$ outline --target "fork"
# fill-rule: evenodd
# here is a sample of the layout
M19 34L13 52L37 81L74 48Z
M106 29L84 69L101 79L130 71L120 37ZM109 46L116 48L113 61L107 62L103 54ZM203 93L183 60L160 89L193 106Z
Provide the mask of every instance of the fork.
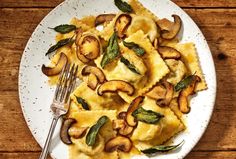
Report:
M58 120L61 116L67 113L69 106L69 101L70 94L74 88L76 80L76 75L78 70L78 66L74 64L73 64L71 68L70 64L67 64L64 66L59 78L59 81L56 88L53 101L51 105L51 109L53 113L53 118L49 132L44 146L40 155L39 159L46 159L48 153L51 140L54 131Z

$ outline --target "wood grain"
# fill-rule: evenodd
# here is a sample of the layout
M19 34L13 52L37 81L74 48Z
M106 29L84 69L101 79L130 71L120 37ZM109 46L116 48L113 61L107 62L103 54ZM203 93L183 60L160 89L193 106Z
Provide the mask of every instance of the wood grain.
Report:
M204 7L211 8L228 7L233 8L231 7L236 7L236 1L234 0L171 0L175 3L181 7L192 7L190 8ZM0 3L0 8L9 7L54 7L64 1L62 0L50 0L52 1L44 0L5 0L1 0Z
M236 7L236 0L207 0L173 0L182 7L187 7L185 10L199 26L203 32L208 42L212 52L215 63L218 83L216 104L212 119L206 132L198 144L186 159L236 159L236 72L236 41L235 37L236 33L236 9L223 9L227 7ZM48 1L46 0L0 0L0 39L1 43L0 48L0 108L0 123L1 127L0 132L0 159L29 159L38 158L39 154L40 148L32 136L24 120L20 106L18 97L17 86L18 71L21 56L28 39L37 25L42 19L51 9L47 7L53 7L60 3L61 0ZM216 9L191 9L188 7L205 7L209 8L213 7ZM28 8L10 8L12 7L30 7ZM47 8L36 8L38 7L45 7Z

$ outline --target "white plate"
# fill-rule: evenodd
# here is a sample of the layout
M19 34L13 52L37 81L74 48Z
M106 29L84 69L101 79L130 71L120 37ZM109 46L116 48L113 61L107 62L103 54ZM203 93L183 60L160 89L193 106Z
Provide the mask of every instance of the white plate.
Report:
M49 108L52 100L55 87L50 87L47 83L47 77L42 74L41 69L42 64L48 63L49 61L45 54L51 44L55 43L54 38L57 33L47 28L68 23L72 17L76 17L80 18L89 15L97 15L103 13L119 12L112 0L69 0L64 2L51 11L40 23L35 30L29 40L22 56L20 67L19 80L19 93L21 105L25 119L34 137L42 147L44 143L51 123L52 115ZM216 91L216 80L214 64L212 58L212 56L206 41L200 30L190 17L180 8L169 0L140 0L144 6L148 8L160 18L166 17L172 19L171 14L177 14L182 18L183 24L183 38L181 42L191 41L190 42L195 42L200 62L208 87L208 89L197 94L191 101L191 111L187 116L187 123L188 129L176 137L174 140L175 144L184 139L185 143L181 149L165 154L161 154L152 158L165 159L181 159L185 157L197 143L204 132L210 119L214 106ZM50 151L53 158L58 159L64 159L68 158L68 151L66 146L59 140L59 133L60 121L55 132ZM148 158L144 156L139 158Z

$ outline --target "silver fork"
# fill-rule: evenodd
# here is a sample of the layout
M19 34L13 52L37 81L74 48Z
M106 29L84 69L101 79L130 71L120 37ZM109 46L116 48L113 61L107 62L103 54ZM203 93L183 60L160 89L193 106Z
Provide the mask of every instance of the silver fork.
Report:
M58 120L61 116L67 113L69 106L69 98L70 94L74 88L76 80L76 75L78 70L78 66L74 64L70 68L70 64L66 64L63 69L60 75L58 84L57 85L54 96L53 102L51 105L51 109L53 113L53 118L49 132L43 149L40 155L39 159L46 159L46 158L48 154L50 144L52 136Z

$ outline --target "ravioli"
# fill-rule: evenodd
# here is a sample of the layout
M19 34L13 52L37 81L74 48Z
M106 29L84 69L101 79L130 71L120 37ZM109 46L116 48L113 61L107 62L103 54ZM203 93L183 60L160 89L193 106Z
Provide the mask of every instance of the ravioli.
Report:
M120 61L120 57L115 60L110 64L103 69L103 71L105 75L107 80L123 80L128 82L137 87L140 85L140 82L145 75L147 68L144 62L141 57L138 56L131 50L124 48L125 49L121 49L122 55L127 60L136 67L140 74L135 73L130 70L125 64ZM103 57L104 56L102 56L95 60L96 66L102 69L102 68L100 64ZM122 44L119 45L122 46Z
M146 36L147 34L149 38L152 42L153 42L155 38L159 37L160 35L159 36L159 31L155 22L155 21L147 17L142 16L132 15L132 21L130 25L127 30L127 33L126 33L128 37L134 33L140 30L142 30Z
M159 54L154 48L147 37L144 34L141 30L133 34L124 41L129 42L133 42L144 48L146 52L142 57L147 68L147 73L146 71L145 77L148 79L144 79L144 83L142 87L138 87L138 89L134 95L134 96L131 97L124 93L120 92L119 91L119 95L127 102L130 103L135 96L141 95L148 91L150 89L166 75L169 73L169 70L167 66ZM121 49L127 49L123 47L125 46L121 46Z
M149 124L142 122L139 121L136 129L135 129L131 138L134 142L135 147L139 149L145 149L150 147L151 146L159 145L163 143L181 131L185 129L185 127L183 124L171 110L170 108L166 107L161 107L157 106L155 100L146 97L141 105L144 109L149 110L150 110L163 114L164 116L156 125L152 124Z
M181 54L183 60L185 64L189 70L191 74L193 74L197 75L201 78L201 82L197 83L195 90L195 91L199 91L207 89L207 85L203 74L199 63L199 60L194 43L187 43L183 44L178 44L174 46Z
M70 157L73 159L78 157L76 156L82 155L89 158L90 157L94 159L98 159L102 158L109 159L111 158L118 159L118 155L116 151L112 153L108 153L103 151L105 143L106 142L110 139L116 136L116 132L112 129L112 125L111 121L115 119L116 119L116 110L100 110L94 111L96 110L92 111L85 111L73 112L70 117L76 119L76 123L72 126L77 127L90 127L95 124L100 117L106 115L109 119L109 121L103 126L99 132L99 133L96 144L93 147L89 146L85 143L86 135L83 138L79 139L73 139L73 137L71 142L76 143L69 146L70 151L73 152Z

